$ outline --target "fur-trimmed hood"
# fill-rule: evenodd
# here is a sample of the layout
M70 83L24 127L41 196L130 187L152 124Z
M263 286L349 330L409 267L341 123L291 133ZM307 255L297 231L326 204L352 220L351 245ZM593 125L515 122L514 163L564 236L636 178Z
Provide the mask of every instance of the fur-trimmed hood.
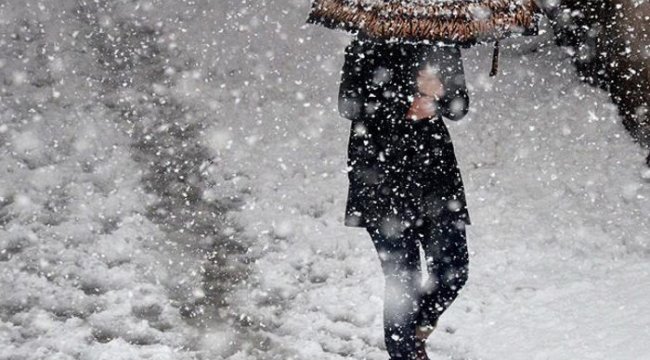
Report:
M452 42L463 44L488 41L497 41L512 34L528 34L535 33L540 9L533 0L313 0L307 23L321 24L327 27L362 33L370 37L384 40L395 39L420 41L424 40Z

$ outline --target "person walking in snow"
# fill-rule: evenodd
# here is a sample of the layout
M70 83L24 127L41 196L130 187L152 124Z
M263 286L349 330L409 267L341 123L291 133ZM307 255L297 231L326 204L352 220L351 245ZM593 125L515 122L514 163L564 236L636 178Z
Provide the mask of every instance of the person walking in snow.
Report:
M460 47L487 41L495 41L491 75L496 75L500 40L512 34L535 34L539 10L533 0L425 0L314 0L307 22L352 32L356 35L345 50L338 104L341 116L351 120L347 159L349 184L344 225L366 229L378 254L385 281L384 308L384 340L391 359L426 360L425 341L436 326L440 317L456 298L468 279L468 256L466 226L471 224L462 179L449 133L442 119L460 120L469 110L469 98L466 87ZM420 269L420 246L425 256L426 269Z
M384 316L384 339L391 359L427 359L424 344L442 314L454 300L468 278L468 255L465 226L470 224L463 184L450 136L441 116L457 121L467 113L469 102L459 48L372 40L359 35L346 48L339 98L339 112L352 121L348 146L348 168L349 186L344 225L366 228L378 253L385 279ZM422 286L419 245L424 250L428 281Z

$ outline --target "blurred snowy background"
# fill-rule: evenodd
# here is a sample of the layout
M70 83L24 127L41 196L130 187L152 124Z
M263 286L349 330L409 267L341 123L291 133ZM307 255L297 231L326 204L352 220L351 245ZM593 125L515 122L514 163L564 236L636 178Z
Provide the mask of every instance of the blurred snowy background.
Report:
M345 160L349 122L336 114L336 97L343 49L351 36L303 24L310 4L305 0L49 0L0 0L0 357L8 359L384 359L381 319L383 277L366 231L342 226L347 183ZM573 49L556 47L548 25L545 34L525 42L515 41L503 49L499 77L488 77L492 48L480 46L463 52L472 106L467 118L449 125L467 188L468 201L474 225L469 227L470 281L429 344L433 359L645 359L650 353L650 262L650 171L644 164L646 151L629 136L608 93L583 82L572 61Z

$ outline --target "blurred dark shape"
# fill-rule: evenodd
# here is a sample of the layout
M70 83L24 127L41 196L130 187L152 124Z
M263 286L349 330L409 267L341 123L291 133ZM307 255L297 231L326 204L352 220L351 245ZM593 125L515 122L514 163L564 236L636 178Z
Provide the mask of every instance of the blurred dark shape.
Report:
M609 92L623 119L623 124L637 142L646 148L650 148L650 121L649 117L650 101L650 2L637 0L563 0L553 5L550 0L543 0L542 6L551 20L557 45L571 47L574 62L584 81L604 89ZM650 167L650 154L646 161Z

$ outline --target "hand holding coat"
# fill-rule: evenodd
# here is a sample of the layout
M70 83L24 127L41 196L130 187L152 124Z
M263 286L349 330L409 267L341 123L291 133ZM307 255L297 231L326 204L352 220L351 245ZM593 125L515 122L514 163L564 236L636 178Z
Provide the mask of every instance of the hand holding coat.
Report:
M366 39L355 38L346 48L339 90L339 112L342 117L352 120L372 116L378 110L384 110L399 116L405 116L414 97L419 93L416 80L419 72L424 70L435 73L443 83L443 96L435 103L437 112L450 120L460 120L469 110L469 97L466 89L463 66L459 48L452 46L440 46L425 44L395 44L394 49L390 54L383 53L379 57L376 43Z

